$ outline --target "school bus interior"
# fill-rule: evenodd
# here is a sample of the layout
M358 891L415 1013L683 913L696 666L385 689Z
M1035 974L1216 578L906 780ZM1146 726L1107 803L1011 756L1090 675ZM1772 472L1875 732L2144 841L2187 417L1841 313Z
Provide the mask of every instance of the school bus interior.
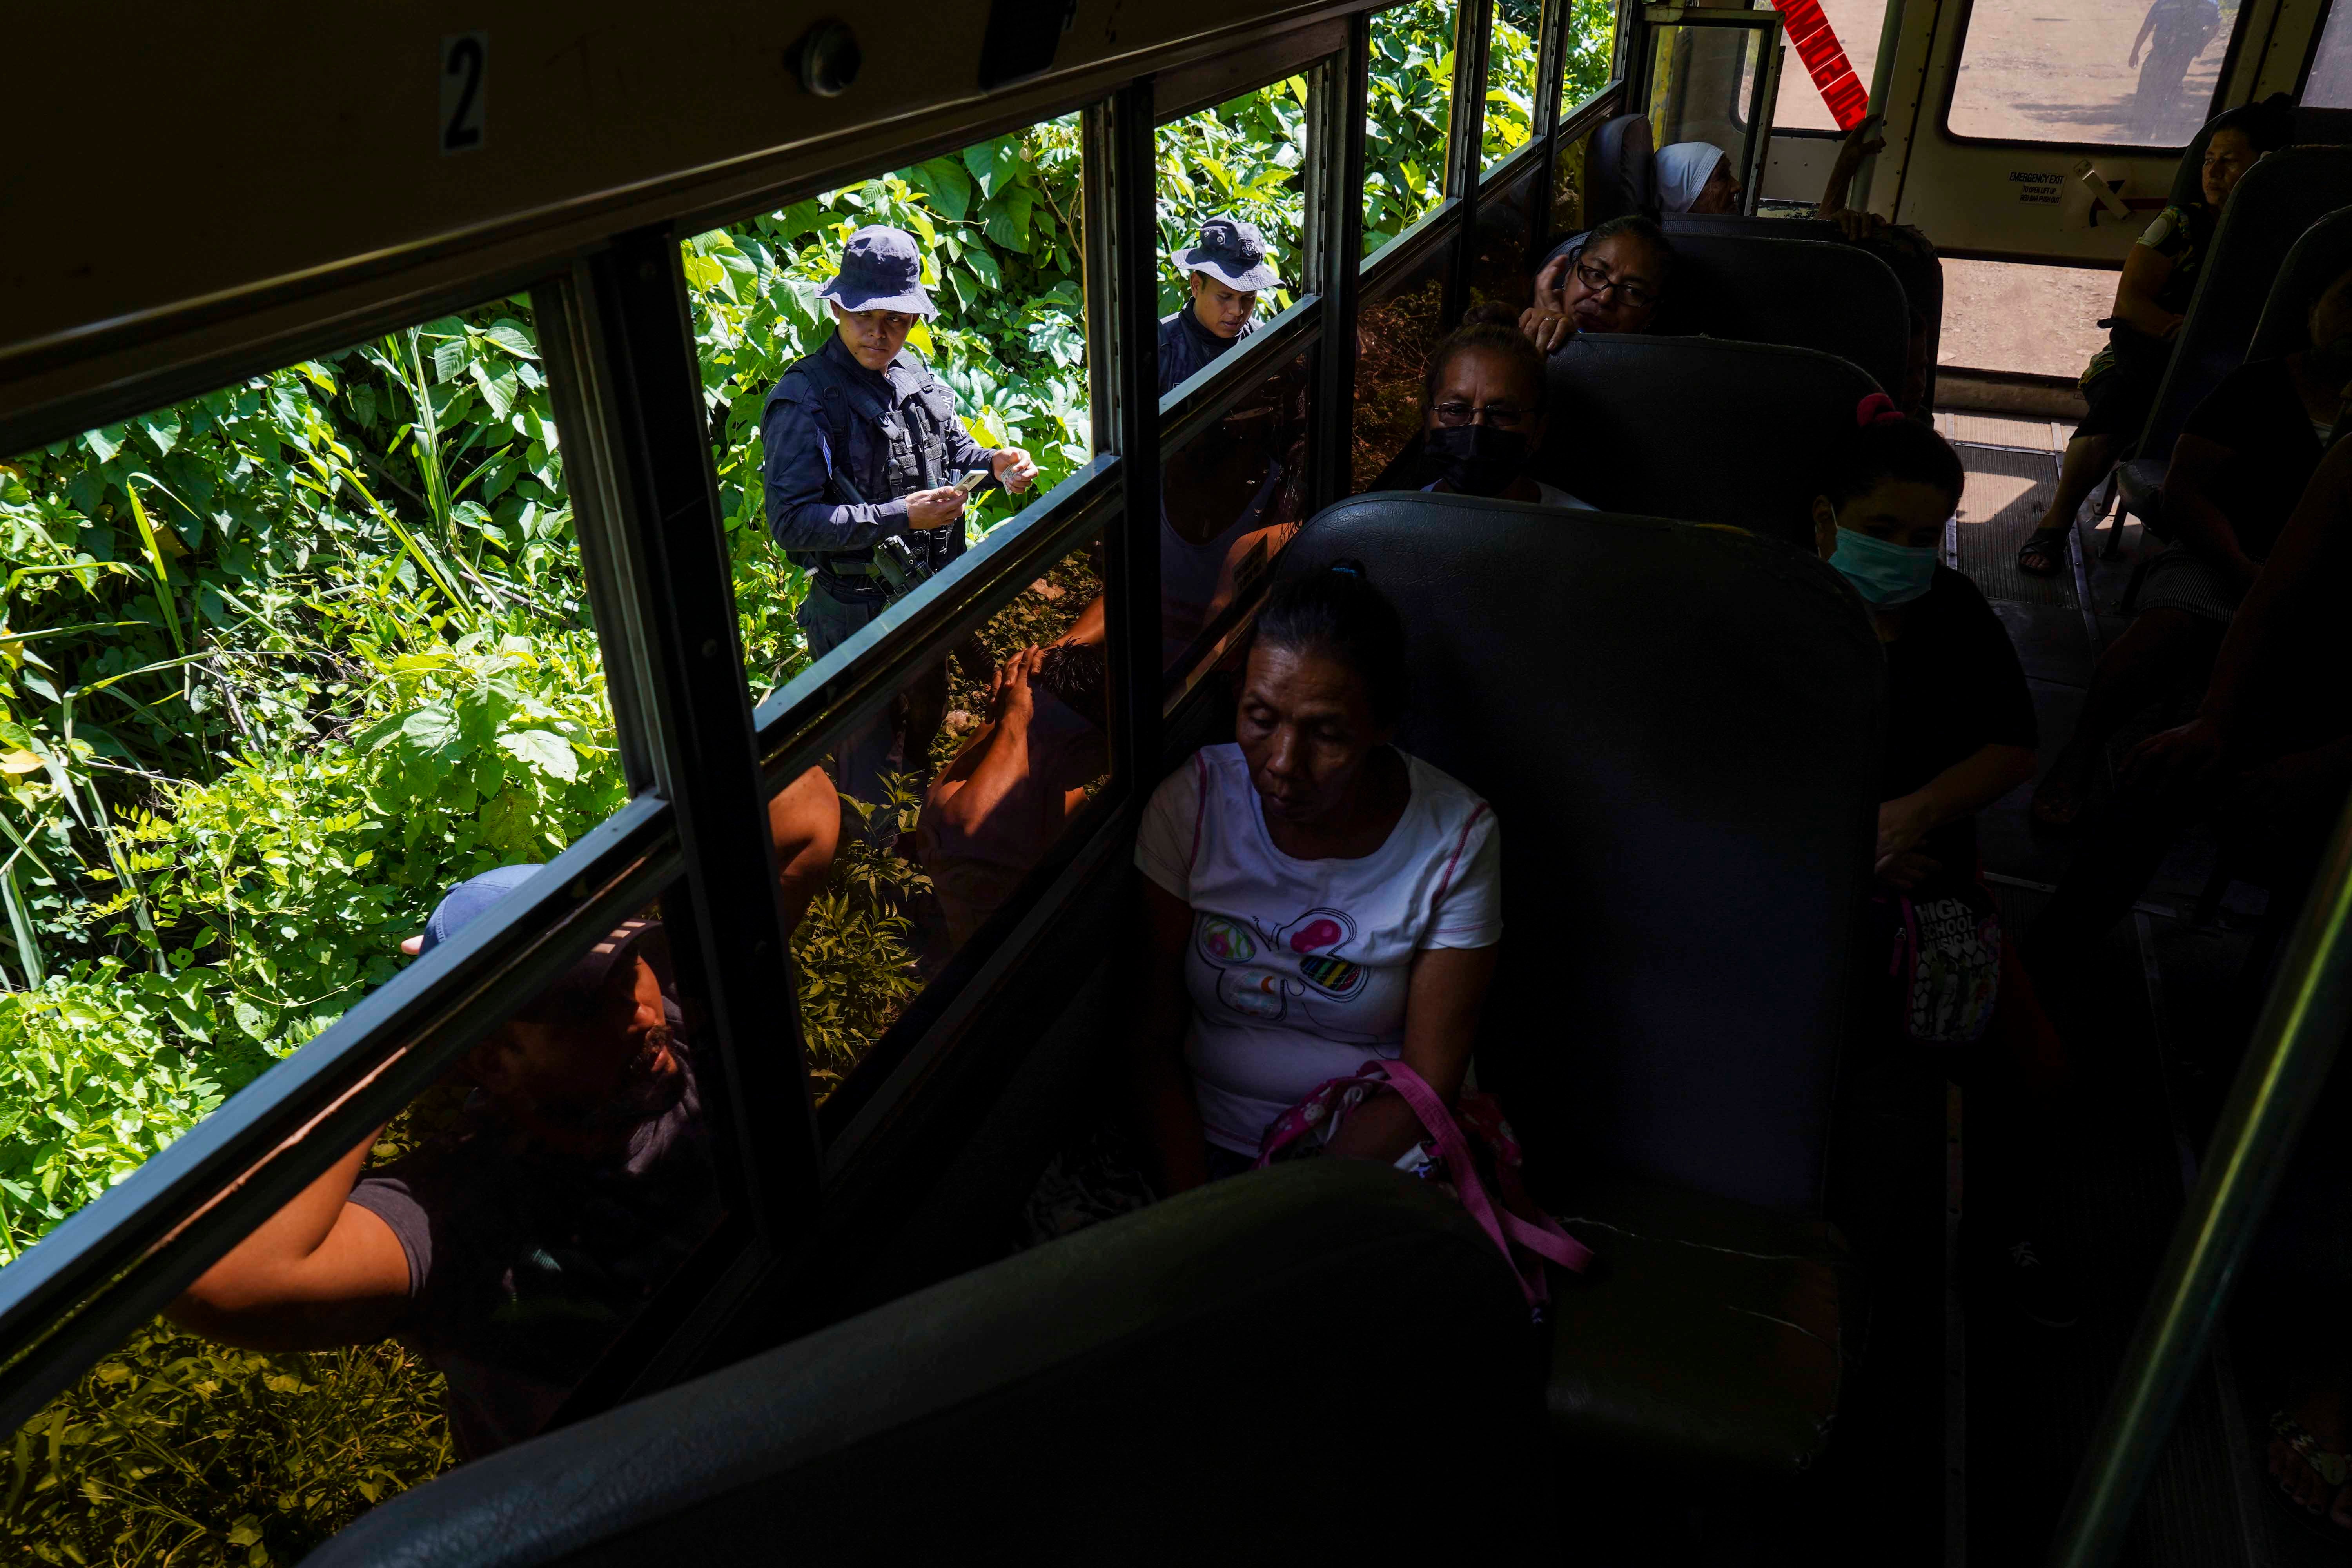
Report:
M2194 721L2256 606L2289 602L2259 552L2218 612L2179 607L2219 388L2301 355L2352 261L2352 8L2320 0L1276 1L977 0L841 16L807 7L492 4L470 12L152 17L127 50L107 14L25 18L25 58L113 60L102 113L72 71L18 73L0 240L0 518L16 542L0 605L2 1002L177 1064L236 1031L245 1068L133 1155L70 1163L67 1131L134 1111L49 1095L53 1067L0 1079L0 1529L25 1561L465 1565L670 1561L1143 1561L1420 1550L1604 1563L2305 1563L2352 1544L2337 1338L2347 1286L2334 1050L2352 1016L2341 781L2288 852L2236 795L2172 819L2101 920L2076 919L2150 740ZM1124 1163L1151 950L1138 858L1157 791L1236 729L1260 612L1335 573L1377 587L1406 637L1396 747L1475 792L1499 825L1502 929L1469 1085L1501 1107L1528 1213L1364 1159L1280 1159L1166 1198ZM2005 1010L1962 1039L1907 1033L1922 923L1882 851L1906 670L1847 549L1824 465L1878 418L1940 436L1962 480L1928 552L2013 652L2039 761L1972 810L1968 924ZM938 563L898 578L805 551L792 518L872 510L856 486L786 505L783 381L822 357L867 226L898 229L938 316L898 328L968 447L992 463ZM1551 318L1508 495L1465 492L1438 380L1458 330L1522 342ZM642 960L622 1124L562 1097L564 997ZM289 998L312 943L351 944L324 1002L260 1010L195 937L278 887L332 914L244 936ZM370 859L311 877L341 795L276 814L219 792L315 756L364 781ZM2136 405L2048 358L2134 352L2128 297L2158 249L2182 278ZM379 1421L298 1483L221 1436L331 1425L367 1399L416 1414L397 1451ZM1271 268L1245 333L1170 381L1171 332L1209 333L1212 254ZM1571 299L1629 299L1592 258L1612 243L1671 252L1645 325L1578 330ZM2112 683L2147 637L2202 616L2204 662L2123 713ZM269 1294L360 1235L394 1275L369 1295ZM204 800L231 811L210 896L171 834ZM236 695L273 658L309 673L299 731ZM2312 414L2313 470L2273 561L2330 497L2332 425ZM163 147L235 178L142 178L133 232L117 183ZM1591 1263L1577 1273L1513 1254L1538 1209ZM121 731L224 736L181 778ZM101 625L142 626L159 656L61 655ZM1987 1216L2022 1181L2044 1271ZM908 457L882 510L955 478ZM2332 713L2323 653L2283 705ZM332 658L286 639L314 622L358 627ZM2250 164L2214 205L2209 142ZM13 1021L21 1062L67 1048Z

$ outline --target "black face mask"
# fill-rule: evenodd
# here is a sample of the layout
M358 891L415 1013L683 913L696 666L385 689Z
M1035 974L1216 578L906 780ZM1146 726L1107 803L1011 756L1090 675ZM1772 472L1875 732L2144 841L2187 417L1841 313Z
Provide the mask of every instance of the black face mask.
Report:
M1433 429L1426 434L1425 449L1444 479L1460 493L1485 497L1497 497L1518 477L1529 452L1526 435L1481 424Z

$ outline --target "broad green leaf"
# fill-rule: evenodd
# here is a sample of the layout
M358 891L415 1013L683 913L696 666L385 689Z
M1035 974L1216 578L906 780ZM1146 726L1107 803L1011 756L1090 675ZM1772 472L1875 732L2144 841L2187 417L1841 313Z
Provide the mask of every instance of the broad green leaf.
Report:
M572 746L560 736L544 730L532 729L508 732L499 737L499 745L509 753L541 772L567 783L574 782L578 776L578 755Z
M484 334L488 340L509 353L525 359L536 360L539 356L533 339L522 326L511 319L501 317Z

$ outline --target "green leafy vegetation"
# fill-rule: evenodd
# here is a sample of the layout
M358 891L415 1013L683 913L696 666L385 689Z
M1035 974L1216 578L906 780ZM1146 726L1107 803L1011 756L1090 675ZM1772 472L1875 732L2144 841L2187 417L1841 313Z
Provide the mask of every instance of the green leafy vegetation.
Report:
M499 864L551 858L625 798L530 301L515 296L278 370L0 464L0 1266L108 1188L399 970L399 947L451 883ZM682 246L747 666L758 691L783 683L805 660L793 616L806 583L768 541L759 422L767 388L831 331L819 289L845 237L869 222L914 231L942 315L915 337L982 442L1028 447L1049 487L1087 459L1077 129L1065 119L690 239ZM289 1563L368 1505L439 1471L450 1455L435 1376L397 1344L277 1357L221 1349L159 1321L15 1435L0 1491L0 1555L13 1562ZM857 842L794 937L814 1068L828 1082L845 1073L919 986L906 914L920 869ZM1221 211L1257 222L1295 279L1302 221L1306 83L1291 79L1162 130L1158 142L1161 239L1172 250ZM1366 237L1376 246L1435 203L1451 78L1453 7L1423 0L1379 17ZM1096 590L1084 552L1055 568L992 634L992 658L1057 632ZM384 1133L380 1159L420 1135L422 1105ZM974 526L1000 524L1017 502L990 495ZM1181 300L1174 268L1163 272L1163 310ZM954 690L962 710L980 700L969 676ZM911 826L912 800L883 807Z

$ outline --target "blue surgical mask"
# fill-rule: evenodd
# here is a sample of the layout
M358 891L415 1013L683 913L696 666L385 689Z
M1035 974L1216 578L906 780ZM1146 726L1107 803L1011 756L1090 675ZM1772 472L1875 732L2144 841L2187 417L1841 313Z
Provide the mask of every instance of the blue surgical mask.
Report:
M1940 552L1933 546L1915 547L1890 542L1859 531L1840 529L1830 563L1843 574L1867 602L1879 608L1891 608L1919 598L1929 591Z

